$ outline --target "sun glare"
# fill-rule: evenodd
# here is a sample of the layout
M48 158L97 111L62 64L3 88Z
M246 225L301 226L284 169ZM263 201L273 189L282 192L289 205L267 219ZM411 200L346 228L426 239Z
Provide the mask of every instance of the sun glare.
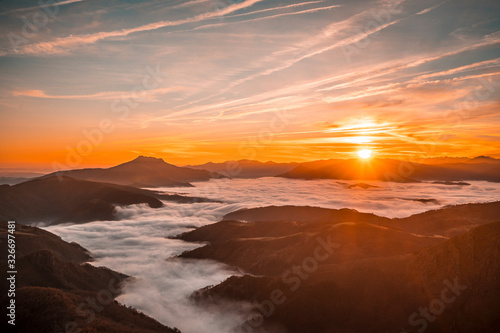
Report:
M360 158L365 159L369 159L371 157L372 153L372 151L368 149L363 149L357 152L357 153Z

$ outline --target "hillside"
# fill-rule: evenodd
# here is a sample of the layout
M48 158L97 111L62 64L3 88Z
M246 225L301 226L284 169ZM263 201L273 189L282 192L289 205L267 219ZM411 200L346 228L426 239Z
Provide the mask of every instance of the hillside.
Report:
M292 333L363 332L415 332L419 331L434 332L498 332L500 328L500 280L500 265L497 259L500 254L500 221L480 226L449 240L442 240L438 243L406 255L376 257L335 264L319 262L317 268L306 270L305 259L301 271L292 271L292 266L281 276L255 276L232 277L217 286L203 289L194 294L192 298L203 304L228 299L252 302L255 306L255 314L262 319L250 320L243 325L257 332L264 332L271 327L279 327L284 331ZM446 299L439 311L433 309L427 318L420 311L435 305L440 299ZM303 258L311 257L312 252L303 252Z
M275 206L239 210L228 214L220 222L202 227L178 236L185 241L209 243L201 247L184 253L180 257L196 259L211 259L241 268L252 274L279 275L290 266L299 264L306 253L312 253L321 241L335 243L338 247L331 256L324 260L326 264L341 264L346 262L378 257L399 256L413 253L428 246L440 243L447 238L464 233L475 227L497 221L500 214L500 201L490 203L457 205L423 213L400 219L391 219L349 209L328 209L315 207Z
M283 221L316 222L352 221L372 223L409 232L429 236L438 235L449 237L460 234L476 226L497 221L500 214L500 201L485 203L474 203L450 206L413 215L409 217L391 219L368 213L361 213L351 209L332 209L303 206L271 206L237 210L224 216L222 220L253 221ZM196 235L204 230L207 226L194 231L191 235Z
M74 243L68 243L48 232L38 228L16 224L16 268L18 272L16 282L16 327L18 332L62 332L67 330L68 324L85 332L177 332L134 310L126 307L113 300L120 293L121 284L127 276L102 267L95 267L85 262L91 259L86 250ZM2 238L6 237L7 231L6 222L0 224L0 234ZM10 331L6 320L2 320L0 327L4 333ZM3 293L0 303L3 309L6 309L7 295ZM0 246L1 253L7 253L6 242L1 241ZM7 290L7 279L2 279L0 285L3 290ZM2 267L6 267L6 257L2 256L0 260ZM95 307L88 302L95 301Z
M115 205L146 204L153 208L157 208L163 205L154 192L118 185L93 182L64 177L59 178L55 176L37 179L12 186L4 185L0 186L0 220L14 220L23 224L42 222L46 224L55 224L67 222L81 223L96 220L115 220L114 209Z
M321 262L325 264L340 264L345 262L377 257L396 256L412 253L427 246L439 243L443 239L434 237L423 237L394 229L361 222L302 223L281 221L271 222L270 233L266 229L267 222L239 223L239 230L228 235L226 231L227 238L184 253L179 257L197 259L211 259L244 269L245 271L253 274L278 275L295 265L300 265L307 254L313 254L318 247L327 244L331 244L331 249L322 250L333 252ZM238 222L220 222L221 225L215 226L212 230L230 224L233 230ZM190 239L189 235L181 239ZM280 234L277 230L284 230Z

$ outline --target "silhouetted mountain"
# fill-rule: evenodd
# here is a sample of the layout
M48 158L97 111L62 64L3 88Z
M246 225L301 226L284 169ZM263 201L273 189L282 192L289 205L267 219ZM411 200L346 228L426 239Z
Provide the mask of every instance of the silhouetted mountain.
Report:
M329 260L315 261L315 248L302 247L302 263L290 262L287 270L281 275L231 277L217 286L205 288L193 294L192 298L203 304L217 302L228 299L251 302L255 305L256 319L247 321L245 328L252 328L252 332L265 332L268 327L280 325L289 333L366 332L488 332L498 332L500 328L500 284L498 280L500 273L500 221L478 227L449 240L443 239L414 253L401 255L401 251L396 251L391 255L366 257L362 259L332 264ZM331 257L354 241L363 240L361 246L365 247L364 230L355 230L347 239L339 229L342 224L337 227L340 247L332 249ZM398 243L404 246L407 239L400 239L401 235L390 229L391 234L377 233L372 236L379 241L379 246L385 246L385 242L393 240L394 250ZM277 248L274 253L267 252L268 260L282 252ZM329 235L335 237L333 229ZM262 258L255 257L256 263ZM307 238L307 234L302 233L302 237Z
M374 159L368 160L350 159L348 160L335 160L321 161L305 163L290 171L279 175L279 177L306 179L328 179L351 180L373 180L403 182L416 182L413 179L401 174L399 170L401 162L396 160L384 159Z
M327 209L312 207L285 206L281 207L272 206L253 209L245 209L226 215L221 222L205 226L178 236L185 241L211 242L207 245L184 253L180 257L199 259L211 259L242 268L251 273L272 275L279 274L291 266L300 264L305 253L312 253L318 245L318 239L327 239L342 246L324 262L330 264L383 256L403 255L442 241L443 237L425 236L398 229L399 225L398 221L349 209ZM237 219L245 222L234 221Z
M81 169L77 170L61 171L44 176L45 177L57 175L62 176L67 176L80 179L139 187L184 186L193 186L188 182L199 181L205 181L217 176L205 170L200 170L189 168L179 167L166 163L163 159L150 157L141 156L129 162L124 163L117 166L105 169L98 168L92 169Z
M382 159L360 160L359 159L322 161L305 163L290 171L279 175L279 177L304 179L328 179L351 180L372 180L402 182L422 181L426 180L447 181L474 180L483 180L495 182L500 182L500 163L498 160L485 157L481 157L461 163L424 164L420 163L411 163L402 161L387 159Z
M452 237L463 233L475 227L500 220L500 201L495 202L468 204L449 206L436 210L432 210L422 213L413 215L409 217L398 219L393 219L393 226L406 231L426 235L441 235L447 237Z
M290 171L298 166L300 163L286 163L266 162L266 163L250 160L241 160L237 161L229 161L221 163L214 163L210 162L205 164L193 166L186 166L193 168L206 170L218 173L226 177L233 178L249 178L272 177Z
M479 162L481 163L485 162L496 163L500 163L500 160L489 156L478 156L476 157L471 159L470 162L475 163Z
M269 206L263 207L245 209L241 209L227 214L223 217L223 221L233 220L244 221L287 221L310 222L350 222L355 221L359 222L376 223L374 224L390 221L390 219L378 216L371 213L361 213L353 209L333 209L305 206Z
M456 181L464 181L481 180L495 182L500 182L500 163L485 161L483 159L478 160L465 163L449 163L433 165L416 165L415 169L412 175L415 179L422 180Z
M162 202L157 199L154 192L118 185L93 182L65 177L54 177L40 178L12 186L4 185L0 186L0 220L14 220L20 223L42 222L48 224L54 224L66 222L86 222L96 220L114 220L114 206L119 205L126 205L144 203L153 208L162 207Z
M277 275L282 273L291 267L302 263L305 254L313 254L315 250L322 242L336 244L331 255L322 262L326 264L340 264L345 262L369 258L401 255L414 252L424 247L441 242L442 238L420 236L398 230L369 223L358 222L302 223L291 221L256 222L248 223L225 221L219 223L209 230L203 230L209 233L217 233L218 229L229 226L233 231L230 236L223 240L183 253L181 257L186 258L215 260L241 268L250 273L254 274ZM192 237L181 237L187 240ZM229 234L224 230L225 235Z
M419 163L426 164L435 164L458 163L500 163L500 159L496 159L492 157L488 156L478 156L473 158L469 157L439 157L427 158L419 159Z
M16 239L16 298L16 332L47 332L67 332L69 328L75 332L166 332L178 332L163 325L141 313L120 304L113 299L121 293L121 284L127 276L105 268L85 264L90 258L86 250L77 244L65 242L57 236L38 228L17 224L15 233ZM0 300L4 318L8 318L5 313L9 300L4 293ZM7 235L7 225L3 221L0 225L0 236L5 239ZM0 325L2 332L9 332L12 327L3 319ZM1 253L7 253L7 242L1 241L0 246ZM8 290L8 281L4 278L0 283L2 290ZM2 254L0 261L3 267L7 267L6 256Z
M287 221L310 222L365 222L402 230L407 232L429 236L438 235L446 237L455 236L480 225L497 221L500 215L500 201L485 203L475 203L450 206L413 215L409 217L391 219L368 213L361 213L351 209L331 209L315 207L289 206L272 206L238 210L224 216L222 220L251 221ZM198 230L203 230L203 228L192 231L194 236Z

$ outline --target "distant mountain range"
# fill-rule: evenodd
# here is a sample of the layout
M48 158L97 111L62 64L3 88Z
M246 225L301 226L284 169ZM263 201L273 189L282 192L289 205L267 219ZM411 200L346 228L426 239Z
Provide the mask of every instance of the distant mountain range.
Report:
M151 157L140 156L133 160L107 169L100 168L60 171L40 177L63 176L86 180L138 187L160 187L164 186L169 187L178 187L193 186L188 182L205 181L221 175L214 174L206 170L202 170L177 166L166 163L163 159Z
M163 204L160 200L188 203L192 202L209 201L208 199L162 194L156 192L132 187L113 184L96 182L72 178L65 176L47 176L12 186L6 185L0 185L0 220L14 220L22 224L35 223L41 223L48 225L69 222L80 223L98 220L115 220L114 207L135 204L146 204L152 208L160 208Z
M473 180L480 180L496 182L500 182L500 161L496 159L484 157L480 157L457 163L436 163L430 164L412 163L396 160L375 158L368 160L353 159L347 160L333 160L312 162L304 163L290 171L277 175L279 177L302 179L328 179L351 180L372 180L402 182L431 181L450 181Z
M180 333L133 309L120 304L113 299L121 294L121 285L127 276L102 267L96 267L85 263L91 259L87 251L76 243L67 243L60 238L39 228L20 225L16 226L16 263L18 272L16 282L16 332L38 332L42 333L69 332L68 327L74 332L145 333L161 332L172 333ZM5 292L0 299L3 317L7 318L6 311L9 300ZM7 223L1 222L0 227L0 237L7 238ZM11 326L3 319L0 324L1 332L10 332ZM1 241L0 246L1 253L7 253L7 241ZM2 290L8 290L7 279L3 278L0 283ZM1 267L7 267L7 258L4 254L0 259Z
M290 163L262 162L250 160L240 160L236 161L229 161L221 163L214 163L210 162L205 164L192 166L187 166L187 167L204 170L217 173L229 178L249 178L272 177L289 171L299 166L301 163Z
M140 156L133 160L110 168L92 168L62 171L55 172L39 177L64 176L86 180L138 187L180 187L193 186L189 182L207 181L213 178L245 178L278 177L302 179L374 180L402 182L482 180L500 182L500 160L491 157L481 156L474 158L435 158L421 159L419 163L413 163L397 160L375 158L368 160L352 159L348 160L340 159L324 160L300 163L296 162L289 163L263 162L248 160L231 161L181 167L170 164L159 158ZM18 184L30 178L14 177L0 177L0 184Z
M439 184L467 186L462 180L475 180L500 181L500 161L489 157L479 157L467 160L459 159L461 163L448 163L440 164L434 159L437 164L407 164L396 160L382 159L362 160L358 159L346 160L329 160L300 163L287 163L261 162L245 160L215 164L211 163L190 168L174 166L156 158L141 156L129 162L105 169L86 169L63 171L46 175L14 185L0 185L0 219L14 219L21 223L43 222L50 224L73 222L79 223L95 220L114 220L114 206L144 203L153 208L162 206L161 199L179 202L192 202L207 201L207 199L185 197L178 195L161 195L157 192L144 190L136 187L181 186L191 186L190 181L204 181L222 177L253 178L273 176L302 179L374 180L405 182L433 181ZM359 183L347 187L370 188L374 185Z
M243 301L254 304L254 315L249 317L241 331L252 327L254 332L287 332L294 333L339 332L475 332L500 332L500 286L498 279L500 272L500 201L491 203L459 205L419 214L403 219L389 219L346 209L335 210L310 207L276 206L241 210L227 215L221 222L205 226L184 234L180 238L189 241L209 242L205 246L183 253L180 257L198 259L214 259L242 269L247 275L231 277L220 284L197 291L192 296L201 306L230 300Z
M303 179L327 179L350 180L372 180L401 182L438 181L482 180L500 182L500 160L485 155L473 158L451 158L447 157L422 159L417 164L398 160L373 158L369 160L353 159L346 160L342 159L336 159L297 163L287 163L263 162L247 160L231 161L220 163L208 163L188 167L198 169L202 169L218 173L230 178L243 178L276 177Z

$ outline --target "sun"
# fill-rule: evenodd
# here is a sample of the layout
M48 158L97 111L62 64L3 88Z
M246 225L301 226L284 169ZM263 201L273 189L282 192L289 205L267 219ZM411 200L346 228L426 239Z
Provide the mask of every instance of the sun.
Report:
M372 151L368 149L362 149L357 152L358 156L362 159L369 159L371 157L372 153Z

